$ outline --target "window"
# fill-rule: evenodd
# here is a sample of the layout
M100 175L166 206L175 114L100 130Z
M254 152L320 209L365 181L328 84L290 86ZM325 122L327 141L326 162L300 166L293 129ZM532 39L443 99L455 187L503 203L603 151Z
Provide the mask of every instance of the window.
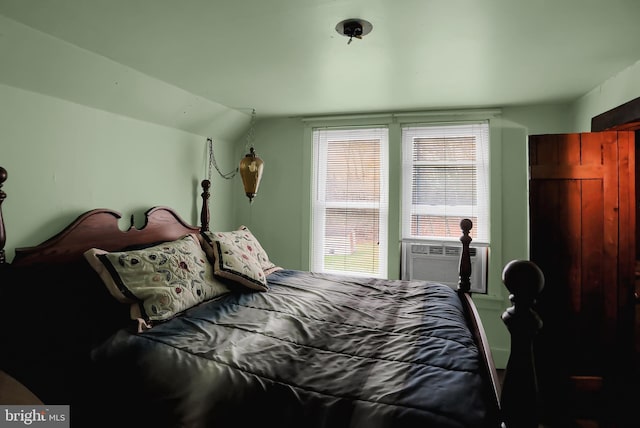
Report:
M315 271L382 277L387 277L388 164L388 129L384 128L324 129L313 130L314 158L313 191L312 246L311 269Z
M469 218L474 222L471 234L475 244L481 243L488 244L489 232L489 198L488 183L489 129L487 121L478 123L404 126L402 130L403 158L403 239L408 240L428 239L433 240L458 240L460 236L460 219Z

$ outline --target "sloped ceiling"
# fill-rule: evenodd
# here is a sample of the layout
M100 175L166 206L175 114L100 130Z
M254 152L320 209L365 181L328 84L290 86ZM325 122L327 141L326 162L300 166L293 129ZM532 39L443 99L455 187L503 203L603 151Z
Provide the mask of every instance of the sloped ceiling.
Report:
M0 0L0 15L67 42L210 101L235 109L256 108L259 117L500 106L567 102L577 98L640 59L640 1L632 0L195 0ZM373 23L373 31L362 39L350 42L335 29L337 23L348 18L363 18Z

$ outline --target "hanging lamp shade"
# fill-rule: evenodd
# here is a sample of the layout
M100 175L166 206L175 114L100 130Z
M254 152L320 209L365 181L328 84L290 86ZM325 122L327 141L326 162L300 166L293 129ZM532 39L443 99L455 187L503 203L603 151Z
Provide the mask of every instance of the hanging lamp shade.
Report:
M240 161L239 170L243 183L245 192L251 203L254 197L256 196L262 175L264 162L256 154L252 146L249 153Z

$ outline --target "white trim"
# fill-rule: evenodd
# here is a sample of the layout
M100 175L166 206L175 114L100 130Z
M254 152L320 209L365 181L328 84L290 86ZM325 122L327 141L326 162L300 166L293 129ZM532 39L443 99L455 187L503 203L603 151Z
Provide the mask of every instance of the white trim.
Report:
M365 276L387 277L388 271L388 221L389 199L389 149L388 128L384 126L353 126L344 128L338 127L317 127L312 130L314 159L313 166L312 217L311 264L311 270L326 272L332 272L325 267L325 249L327 245L327 239L325 235L326 213L326 208L344 208L365 209L372 208L378 210L378 273L369 272ZM342 141L361 138L378 140L380 144L379 201L371 202L346 201L342 202L324 200L327 193L326 182L322 177L327 176L328 166L328 147L332 141L340 140ZM339 271L344 274L361 275L357 272ZM336 241L336 245L341 246L340 242Z

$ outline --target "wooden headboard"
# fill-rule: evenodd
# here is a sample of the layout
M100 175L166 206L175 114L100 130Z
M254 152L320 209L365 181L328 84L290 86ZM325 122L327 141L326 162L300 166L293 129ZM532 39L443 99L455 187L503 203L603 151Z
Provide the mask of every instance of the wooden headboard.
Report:
M176 240L188 233L199 233L200 229L189 225L174 211L167 207L153 207L145 213L145 225L137 230L132 223L128 230L122 232L118 226L118 220L122 216L117 212L105 209L94 209L81 215L62 231L38 246L16 249L16 254L12 264L17 267L24 265L36 265L42 263L65 263L80 259L85 251L93 247L98 247L106 251L116 251L126 247L157 242Z

